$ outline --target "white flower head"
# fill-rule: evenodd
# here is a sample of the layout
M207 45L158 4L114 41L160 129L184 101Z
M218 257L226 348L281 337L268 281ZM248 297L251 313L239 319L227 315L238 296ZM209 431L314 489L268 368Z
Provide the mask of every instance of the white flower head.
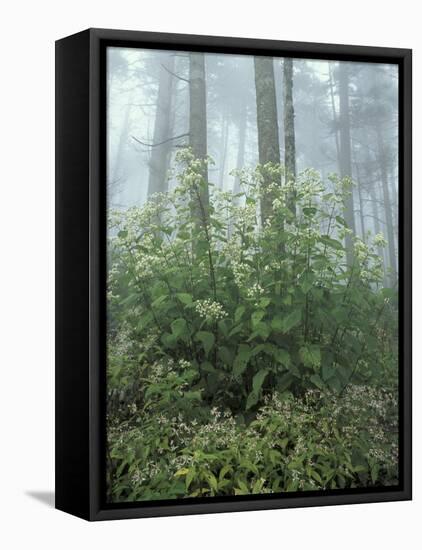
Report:
M220 303L209 299L203 300L197 300L195 303L195 309L198 314L203 318L209 320L213 320L217 321L225 318L228 314Z

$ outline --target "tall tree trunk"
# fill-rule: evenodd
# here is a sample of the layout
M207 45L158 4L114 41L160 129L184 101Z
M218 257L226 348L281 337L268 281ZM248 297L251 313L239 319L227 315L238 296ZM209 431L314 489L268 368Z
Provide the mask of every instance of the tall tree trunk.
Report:
M342 178L347 177L352 177L351 154L350 122L349 89L349 67L347 62L339 62L339 92L340 114L339 118L340 126L340 174ZM347 226L352 231L352 235L356 234L355 225L353 192L351 188L345 199L345 208L344 215ZM347 259L348 266L351 266L353 262L353 243L352 236L347 234L345 239Z
M333 82L331 62L329 60L328 64L329 76L329 84L331 104L332 114L334 129L335 144L336 148L337 158L337 165L340 170L340 147L338 133L338 119L336 109L334 93L334 87Z
M398 241L398 196L397 189L395 185L395 181L397 181L397 177L394 168L394 162L390 162L390 167L388 171L388 176L390 183L390 200L392 209L393 219L393 229L395 240L397 247L399 246Z
M204 160L207 156L207 124L206 101L205 62L204 53L193 52L189 54L190 65L189 84L190 99L189 106L189 141L193 154L196 159ZM197 206L193 210L193 215L199 220L208 217L209 198L208 181L208 171L205 163L200 173L203 179L199 192L199 198Z
M236 169L239 170L243 169L244 165L245 151L246 138L247 120L247 108L245 100L243 100L240 110L239 116L238 127L238 145L236 165ZM238 175L236 175L234 180L233 193L236 194L240 192L240 179Z
M376 188L370 187L371 206L373 219L374 223L374 229L376 234L383 233L381 229L378 205L379 198L377 192ZM384 270L383 279L383 283L384 287L388 287L388 281L386 271L386 263L385 252L382 247L377 247L377 251L379 256L383 262L383 272Z
M265 56L254 57L255 78L257 117L258 141L259 161L262 166L270 162L276 164L280 164L280 153L276 99L273 58ZM272 195L268 190L268 186L272 183L264 169L263 174L264 179L263 184L261 202L261 212L262 224L271 215L272 209Z
M120 187L120 181L122 177L121 169L124 156L124 152L127 142L129 134L129 126L130 114L132 109L133 91L129 98L128 103L125 107L123 122L120 133L118 145L112 172L108 180L108 190L110 194L110 200L113 201L114 197L118 194Z
M284 160L286 174L285 178L285 182L294 181L296 177L296 162L295 139L294 111L293 96L293 60L290 58L285 58L283 62L283 73L284 121L284 130L285 152ZM295 197L294 189L288 196L288 206L293 213L296 214Z
M362 239L365 243L366 241L366 232L364 214L364 209L362 193L361 186L361 182L358 176L358 195L359 201L360 219L361 225Z
M163 54L160 58L160 67L155 122L154 120L153 143L149 164L150 168L149 172L148 193L148 197L155 193L164 192L168 190L168 174L169 164L172 146L172 141L166 141L171 137L172 127L172 99L174 87L174 78L169 71L174 71L175 57L171 54Z
M357 190L359 202L359 215L361 228L362 238L363 241L366 241L366 233L364 212L364 208L362 190L362 180L359 166L359 162L357 160L358 154L355 148L353 152L355 158L354 165L356 173L357 185Z
M222 113L221 137L220 146L219 163L220 165L219 170L218 185L220 189L223 189L224 180L225 168L227 153L228 138L229 128L229 118L226 113Z
M392 209L388 177L387 164L388 161L382 137L382 131L380 125L376 124L376 132L378 151L378 156L381 179L385 216L386 221L390 269L391 269L390 282L393 287L397 280L397 267L395 247L395 242Z
M246 102L244 98L240 106L238 124L238 145L236 163L236 170L238 171L244 169L245 157L246 133L247 131L247 118L248 114ZM234 179L233 188L233 194L235 195L239 194L241 190L240 185L240 177L236 174ZM228 237L230 237L233 231L233 220L231 219L228 224ZM240 197L233 197L233 205L238 205L240 202Z

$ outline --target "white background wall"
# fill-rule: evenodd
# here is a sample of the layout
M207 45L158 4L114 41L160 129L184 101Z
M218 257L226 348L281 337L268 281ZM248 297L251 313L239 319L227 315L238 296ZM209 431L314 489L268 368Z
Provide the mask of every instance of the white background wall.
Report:
M53 413L54 404L54 40L88 27L97 27L372 45L414 48L414 201L417 211L422 203L419 124L422 106L421 58L422 48L418 3L413 0L357 0L340 2L336 0L256 0L252 2L219 0L121 0L23 1L3 2L1 9L0 86L0 197L0 246L2 262L0 293L0 546L7 550L16 548L107 549L273 548L354 549L420 548L422 511L421 414L420 324L421 290L419 283L421 260L418 245L422 236L422 217L415 214L415 270L414 431L415 501L408 502L125 521L90 524L57 511L44 503L53 499L54 477Z

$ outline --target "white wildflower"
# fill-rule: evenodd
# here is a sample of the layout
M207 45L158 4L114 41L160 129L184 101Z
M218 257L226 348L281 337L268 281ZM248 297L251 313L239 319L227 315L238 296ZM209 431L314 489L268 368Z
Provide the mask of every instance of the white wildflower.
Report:
M217 321L225 318L228 314L220 303L209 299L203 300L197 300L195 303L195 309L198 314L203 318L209 320L213 320Z
M387 242L383 235L384 234L378 233L374 238L374 243L376 246L383 247L387 245Z

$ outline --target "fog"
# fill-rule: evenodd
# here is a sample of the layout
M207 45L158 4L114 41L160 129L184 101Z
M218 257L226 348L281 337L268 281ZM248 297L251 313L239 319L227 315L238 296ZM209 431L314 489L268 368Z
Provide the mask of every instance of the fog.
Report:
M365 239L367 232L384 234L390 245L379 251L387 268L397 275L398 189L398 70L396 65L301 59L293 59L293 90L295 162L297 174L306 168L318 169L325 181L330 172L351 176L354 182L351 206L355 233ZM165 187L170 190L176 183L171 171L175 154L181 147L189 145L190 121L190 57L188 52L127 48L108 48L107 61L107 135L108 145L107 166L108 204L110 208L125 208L144 204L151 192L163 189L163 183L157 182L156 171L167 173ZM231 173L233 169L256 166L259 162L256 78L253 56L206 53L203 57L205 70L206 151L216 163L209 168L208 179L215 185L228 191L234 190L235 178ZM285 132L283 128L285 101L283 90L283 58L273 58L273 67L278 133L278 153L282 163L285 156Z

